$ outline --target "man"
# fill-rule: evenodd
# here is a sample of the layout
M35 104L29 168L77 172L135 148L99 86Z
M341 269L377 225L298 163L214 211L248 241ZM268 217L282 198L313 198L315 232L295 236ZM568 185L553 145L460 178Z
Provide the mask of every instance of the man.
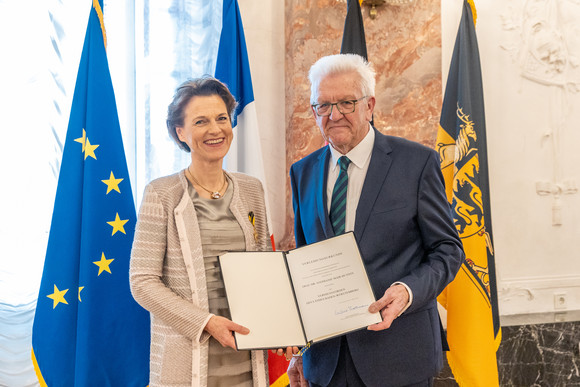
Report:
M353 231L358 242L375 296L380 298L368 308L370 312L380 312L384 321L362 330L312 345L303 355L303 376L314 386L430 386L442 365L442 332L435 298L454 277L464 257L463 249L452 219L436 152L419 144L395 137L383 135L370 125L375 105L375 72L361 56L349 54L322 57L310 69L312 111L323 136L329 145L316 151L294 164L290 171L295 219L296 246L314 243L344 232Z

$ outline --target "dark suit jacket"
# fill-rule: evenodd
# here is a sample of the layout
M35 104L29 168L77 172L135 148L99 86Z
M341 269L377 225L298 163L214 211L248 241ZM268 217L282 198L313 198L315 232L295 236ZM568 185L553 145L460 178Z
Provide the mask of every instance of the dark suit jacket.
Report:
M354 233L359 245L376 299L380 298L393 282L400 281L408 285L413 293L413 304L385 330L378 332L363 330L346 335L351 355L359 375L368 386L400 386L415 383L436 375L442 366L442 342L440 325L435 298L454 277L464 258L462 244L458 236L446 196L438 156L432 149L398 137L386 136L375 130L375 141L369 166L356 212ZM327 145L292 165L290 172L295 220L295 236L297 246L313 243L334 236L327 212L326 185L330 152ZM327 386L335 370L340 346L340 338L334 338L311 346L303 357L304 373L307 380Z

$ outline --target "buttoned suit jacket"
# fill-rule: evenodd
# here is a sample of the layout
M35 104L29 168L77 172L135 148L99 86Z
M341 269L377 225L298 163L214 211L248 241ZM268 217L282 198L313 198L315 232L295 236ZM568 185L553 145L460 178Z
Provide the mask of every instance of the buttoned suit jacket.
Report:
M442 332L435 298L454 277L464 259L462 244L458 236L447 199L437 153L433 150L417 143L396 137L383 135L374 128L375 136L370 162L356 211L354 231L376 299L382 297L389 286L397 281L404 282L413 292L413 301L410 307L392 323L391 327L379 332L360 330L346 335L353 362L361 379L369 386L403 386L424 380L437 374L442 366ZM297 247L326 239L334 235L327 211L327 182L330 151L327 145L295 163L290 170L295 220L295 237ZM341 338L335 338L312 345L303 357L304 374L309 381L326 386L336 371Z

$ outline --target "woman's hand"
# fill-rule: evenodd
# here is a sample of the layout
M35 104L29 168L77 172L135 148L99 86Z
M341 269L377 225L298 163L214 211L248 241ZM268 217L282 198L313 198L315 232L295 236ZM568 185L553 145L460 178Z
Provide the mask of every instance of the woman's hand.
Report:
M273 348L272 353L278 354L276 355L280 356L285 355L287 361L288 360L289 361L292 357L292 355L294 355L298 353L300 348L296 347L287 347L286 349L282 349L282 348L275 350Z
M230 347L236 350L236 347L233 332L236 332L245 335L250 333L249 329L233 322L225 317L217 316L212 316L206 325L204 329L224 347Z

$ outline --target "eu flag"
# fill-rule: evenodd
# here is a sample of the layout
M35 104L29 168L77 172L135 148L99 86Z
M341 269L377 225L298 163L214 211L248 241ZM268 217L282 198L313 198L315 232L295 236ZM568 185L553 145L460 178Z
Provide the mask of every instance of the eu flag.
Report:
M101 3L93 0L77 77L56 195L48 244L33 326L32 355L40 384L51 386L147 386L149 374L149 314L133 300L129 286L129 261L136 216L106 53L106 40Z
M475 29L475 7L472 0L464 0L462 16L453 52L442 109L436 147L439 153L448 198L453 210L455 224L464 247L466 258L455 278L438 298L447 311L447 331L450 350L447 354L448 362L459 385L489 387L499 384L496 354L501 338L498 310L490 203L485 116L480 60Z

